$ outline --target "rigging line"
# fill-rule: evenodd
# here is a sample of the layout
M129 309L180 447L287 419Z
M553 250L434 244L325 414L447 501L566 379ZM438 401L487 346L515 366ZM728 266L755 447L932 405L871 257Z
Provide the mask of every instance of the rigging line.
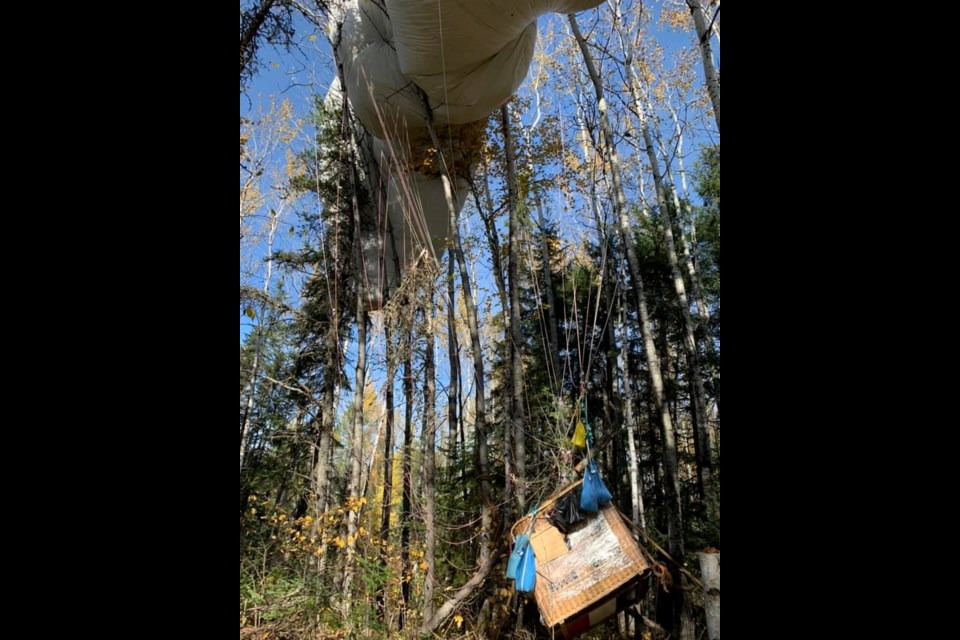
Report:
M412 149L409 137L409 131L405 129L402 133L406 136L402 151L399 155L390 137L386 135L385 140L395 172L389 177L402 188L397 190L406 202L401 204L400 209L412 232L413 239L419 241L422 245L430 247L432 254L432 245L423 212L422 204L419 200L419 194L414 197L407 176L400 163L400 158L405 159L405 164L409 166L411 160L406 157L405 150ZM373 92L372 83L366 82L375 113L384 133L389 130L385 121L377 99ZM395 94L408 87L419 89L412 82L398 90ZM361 73L366 81L366 70L361 66ZM392 132L399 133L398 127L394 127Z
M610 225L604 223L598 217L597 221L603 242L602 258L600 270L601 286L607 273L607 259L612 248L611 239L608 233L603 230ZM598 338L598 342L602 340L611 316L614 302L619 286L619 280L616 281L614 290L609 301L609 305L605 314L606 318ZM598 295L594 317L593 328L595 334L600 303L600 293L598 288ZM591 370L596 353L593 349L593 344L591 344L591 356L588 358L587 373Z
M548 353L551 346L558 348L558 345L549 345L549 322L544 310L545 303L541 302L542 294L539 280L539 276L534 265L531 248L529 260L530 271L533 284L534 294L536 300L538 325L540 332L540 337L544 353ZM547 372L552 391L555 396L559 395L559 390L557 382L557 372L554 370L553 363L552 353L551 357L547 357L544 364ZM548 264L546 268L550 268Z
M608 242L601 228L600 235L604 238L601 253L601 263L599 271L600 280L597 287L597 293L594 312L590 335L590 349L587 361L587 373L588 375L595 355L595 348L600 339L595 339L596 329L601 297L601 289L605 277L608 248Z
M574 273L571 283L572 299L572 311L576 341L576 349L578 365L578 371L580 379L581 392L584 384L583 375L583 366L582 343L580 336L580 326L577 299L578 298L576 273Z
M600 338L601 340L609 324L616 296L620 288L620 282L618 281L615 286L614 292L611 298L610 304L606 312L606 319L600 333ZM593 362L592 358L588 363L587 371L589 372L592 367Z
M587 334L586 320L589 320L589 315L585 318L584 325L584 338L589 341L589 347L586 370L583 365L581 362L581 382L585 381L589 383L590 367L590 363L593 359L593 351L595 343L595 336L597 331L596 312L594 312L594 318L591 324L589 336ZM590 303L593 296L593 277L587 288L587 302L586 306L587 314L590 314ZM598 216L598 206L596 196L593 192L594 188L592 179L591 182L591 204L594 211L594 216ZM603 268L606 258L606 247L601 248L601 269ZM600 287L598 284L597 289L597 298L595 304L596 308L599 309L600 301ZM601 270L601 285L603 276Z
M536 261L533 255L532 236L527 244L527 257L537 303L537 316L544 353L549 353L551 347L559 349L559 345L551 345L549 337L550 328L549 321L542 302L543 295L540 284L538 271L535 267ZM555 397L559 397L562 390L558 380L559 373L555 371L553 353L545 359L545 364L551 389ZM539 90L534 90L537 101L536 114L534 121L528 128L524 128L524 134L528 155L531 147L532 132L539 122L541 116ZM542 218L542 201L538 193L534 192L538 216ZM541 226L538 218L538 225L541 236L541 243L545 243L546 225ZM527 166L532 182L533 176L533 162L527 157ZM548 249L543 269L550 270L549 257ZM536 190L535 186L531 185L531 190Z
M571 209L570 194L568 190L563 188L561 181L561 175L564 169L564 159L566 156L566 149L563 122L563 114L562 105L558 102L557 109L558 113L560 145L558 162L562 170L557 173L557 183L556 188L558 209L562 211ZM565 345L567 353L569 354L569 340L570 336L569 325L569 321L566 314L566 305L563 305L565 336ZM569 358L566 358L561 366L560 381L561 393L566 374ZM565 291L566 269L566 264L565 268L561 270L561 291ZM561 193L563 199L561 202Z
M444 104L447 105L448 112L447 123L448 143L452 152L453 148L452 131L449 121L449 115L450 103L448 93L448 87L445 60L445 52L443 32L443 26L441 5L440 0L437 0L437 7L438 23L440 34L441 69L442 73L444 94ZM456 162L456 158L452 156L451 162L454 166Z

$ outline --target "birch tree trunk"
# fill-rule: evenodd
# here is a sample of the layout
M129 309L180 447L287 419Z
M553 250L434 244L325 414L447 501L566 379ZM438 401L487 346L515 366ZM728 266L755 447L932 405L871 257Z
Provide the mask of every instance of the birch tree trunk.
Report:
M668 101L668 106L674 125L677 138L677 156L682 189L686 205L684 209L691 232L688 237L683 224L678 225L681 231L681 242L686 270L697 307L698 316L701 320L700 325L705 329L710 320L710 312L704 298L702 283L695 262L695 256L691 248L691 238L695 243L695 222L692 211L689 205L690 197L687 186L686 174L683 163L683 132L676 111ZM708 349L712 349L712 345L707 342ZM681 209L677 206L678 216ZM673 197L677 197L675 188Z
M713 467L708 432L706 401L693 323L690 312L690 305L681 273L675 245L672 219L666 198L666 189L652 137L644 103L639 94L639 79L635 76L633 66L633 46L631 38L623 33L619 2L614 5L614 24L625 58L624 65L627 75L627 82L640 124L646 153L655 185L656 199L661 216L664 242L678 309L683 320L684 334L683 345L690 373L690 394L693 407L693 420L698 483L708 517L713 518L717 515L717 499L713 483Z
M435 580L435 544L436 540L435 521L435 468L436 408L434 344L435 340L433 331L434 315L434 299L433 284L426 284L426 303L424 307L424 411L423 436L424 442L423 469L424 523L425 559L427 567L423 591L423 617L426 621L432 618Z
M713 106L718 132L720 131L720 83L719 76L713 64L713 58L710 35L708 28L709 22L703 10L701 0L686 0L694 22L702 56L704 72L706 86Z
M488 245L490 250L493 274L502 308L507 310L508 304L507 288L504 278L500 246L494 216L495 210L489 183L490 175L485 159L482 156L484 185L484 201L485 207L481 205L480 197L475 185L472 189L477 208L481 218L484 223Z
M618 315L617 330L620 335L620 348L619 357L622 374L622 388L621 395L624 406L624 418L627 428L627 435L629 456L628 469L630 481L632 514L633 522L639 524L642 530L646 531L645 513L639 477L639 461L635 437L635 425L633 411L633 388L631 384L629 356L627 348L628 340L625 330L623 306L621 302Z
M490 251L494 277L500 302L506 319L509 307L507 285L504 280L500 246L494 216L494 206L489 184L490 172L484 157L482 155L484 187L484 207L481 203L479 194L475 184L471 187L477 208L485 228L485 233ZM503 397L502 404L509 418L504 421L503 450L504 479L504 497L513 496L513 483L514 473L512 469L513 447L513 423L509 416L512 409L512 366L508 366L504 374ZM503 359L509 362L511 357L509 323L504 321Z
M328 371L325 375L324 386L322 398L322 411L320 429L318 451L312 475L316 503L317 525L325 509L329 484L329 462L332 449L332 433L336 409L335 404L335 384L332 374Z
M705 605L708 639L713 640L720 640L720 553L706 553L702 552L697 554L699 560L705 593Z
M386 573L388 563L386 549L389 539L390 524L392 507L393 482L394 408L394 384L396 369L396 350L393 345L392 333L389 321L384 324L384 335L386 358L385 407L385 427L383 457L383 496L382 500L379 537L381 542L380 555L380 562L381 570ZM386 606L388 586L385 582L379 587L377 595L377 606L382 622L389 627Z
M484 156L482 155L484 187L484 207L481 203L479 194L475 185L472 189L477 208L484 225L493 268L493 273L501 306L506 319L509 307L507 285L504 278L500 246L494 216L494 206L490 188L490 172ZM504 421L503 447L504 483L504 497L513 496L514 474L512 467L513 449L513 423L509 416L512 410L512 366L508 366L504 373L503 398L502 403L508 419ZM503 357L509 364L512 353L510 342L509 323L504 321Z
M450 222L451 238L460 271L471 339L475 382L475 412L476 464L478 491L481 504L481 527L478 558L478 568L475 574L440 607L432 618L424 620L420 633L421 637L428 637L485 579L497 561L497 557L493 552L493 522L496 508L492 499L486 428L486 405L482 351L479 335L478 316L459 232L459 224L450 176L445 170L441 175ZM431 122L428 118L427 125L435 149L442 149Z
M242 472L250 433L250 426L256 390L256 381L260 370L265 331L264 324L267 304L263 304L257 329L257 336L250 378L247 388L247 397L240 432L240 470ZM272 249L282 207L278 206L276 210L271 209L270 214L267 243L267 255L263 289L264 296L268 295L272 274Z
M511 409L509 415L512 426L516 480L515 492L519 513L526 513L526 480L525 425L523 400L524 382L521 344L522 340L520 321L521 314L519 298L519 249L520 233L517 208L519 204L510 116L506 104L501 109L507 175L509 219L509 250L508 283L510 302L510 337L509 341L511 370Z
M398 618L398 629L402 631L405 625L410 601L410 580L411 572L409 548L410 538L410 524L413 490L412 465L412 450L413 392L413 376L410 351L412 346L412 317L406 329L406 342L404 346L403 381L405 406L404 421L404 439L402 461L402 497L400 518L401 522L401 567L400 612ZM412 307L412 301L408 299L406 303Z
M344 619L348 619L352 602L352 592L359 513L361 509L360 501L360 492L362 472L363 414L365 383L366 351L366 295L362 277L358 275L356 279L357 293L356 313L357 323L357 357L354 392L354 421L350 449L350 469L347 490L348 499L346 548L342 592L343 596L342 609ZM355 247L357 252L356 263L356 274L362 274L362 246L359 239L360 227L359 207L357 202L356 185L354 181L353 207L356 238Z
M448 446L450 453L450 468L453 469L459 459L458 444L458 416L459 352L457 338L454 269L454 251L452 247L448 249L447 294L446 306L447 310L448 348L448 355L450 376L447 389L448 411ZM452 471L447 474L452 477Z
M454 204L452 187L449 178L445 173L442 177L450 218L453 246L459 267L471 341L473 361L475 389L475 429L477 449L477 477L482 509L481 526L482 530L480 560L482 565L490 552L493 518L493 509L486 427L486 403L482 349L479 334L478 311L473 297L471 280L464 256L459 231L459 221ZM434 141L438 149L440 143Z
M658 413L664 447L664 464L667 476L665 481L668 519L668 545L675 558L682 561L683 550L682 518L678 472L677 453L674 428L665 396L658 352L654 340L654 332L649 312L632 230L628 217L625 194L621 178L620 161L608 115L601 81L591 54L580 31L574 15L569 14L568 19L574 36L579 46L596 93L597 104L614 191L614 211L620 222L620 228L632 279L649 373L654 404ZM678 616L682 600L682 592L674 591L674 610Z

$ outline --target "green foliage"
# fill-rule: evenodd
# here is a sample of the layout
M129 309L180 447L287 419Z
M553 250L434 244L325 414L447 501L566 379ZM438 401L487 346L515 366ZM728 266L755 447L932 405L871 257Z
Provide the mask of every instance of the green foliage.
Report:
M355 284L355 253L356 232L352 207L355 183L358 187L356 195L359 208L367 207L369 199L353 154L348 152L341 104L329 104L317 96L311 120L315 128L314 146L298 156L298 168L291 177L291 189L302 198L302 205L298 210L303 247L299 252L283 256L287 267L308 272L302 294L303 302L298 321L296 370L297 378L306 381L308 387L321 388L339 378L342 384L348 377L342 376L345 360L340 337L347 334L354 319L357 290Z

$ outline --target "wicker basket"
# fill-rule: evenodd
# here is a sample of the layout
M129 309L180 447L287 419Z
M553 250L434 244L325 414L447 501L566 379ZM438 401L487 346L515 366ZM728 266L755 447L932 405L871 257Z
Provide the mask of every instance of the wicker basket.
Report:
M627 584L642 577L650 568L637 544L613 504L607 504L574 531L564 537L568 549L566 553L547 562L536 561L537 578L535 589L535 598L545 625L550 629L571 620L605 599L623 591ZM529 532L533 535L551 525L547 519L547 514L557 499L580 486L581 482L576 482L558 491L542 503L534 516L528 515L516 522L511 530L514 541L518 535Z

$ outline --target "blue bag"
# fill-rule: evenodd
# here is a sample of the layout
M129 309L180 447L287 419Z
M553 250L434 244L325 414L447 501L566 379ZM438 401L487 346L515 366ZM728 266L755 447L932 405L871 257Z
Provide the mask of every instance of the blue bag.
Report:
M530 593L534 591L536 579L535 555L531 546L528 542L524 546L521 559L517 570L515 583L517 591L521 593Z
M522 558L524 548L528 543L530 537L526 534L520 534L517 538L514 544L513 550L508 560L506 571L506 577L509 579L515 579L518 567Z
M594 461L590 461L585 470L581 493L580 505L581 509L591 512L598 512L600 504L604 504L608 502L612 499L612 495L604 484Z

